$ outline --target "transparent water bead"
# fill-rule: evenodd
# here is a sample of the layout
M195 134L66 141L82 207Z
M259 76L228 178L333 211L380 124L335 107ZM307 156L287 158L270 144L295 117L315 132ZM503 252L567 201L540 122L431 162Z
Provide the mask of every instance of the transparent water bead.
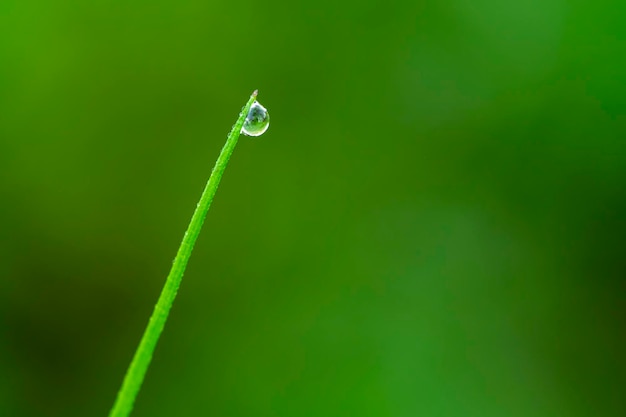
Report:
M251 136L260 136L268 129L270 120L269 115L266 109L259 103L256 100L252 105L245 120L242 128L242 132L246 135Z

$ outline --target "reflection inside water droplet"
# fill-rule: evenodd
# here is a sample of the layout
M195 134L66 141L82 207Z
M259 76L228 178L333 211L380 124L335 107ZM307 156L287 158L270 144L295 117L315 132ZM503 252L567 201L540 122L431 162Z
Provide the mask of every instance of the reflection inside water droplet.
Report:
M245 120L241 131L245 134L249 136L260 136L268 129L269 125L269 115L266 109L259 103L255 101L252 105Z

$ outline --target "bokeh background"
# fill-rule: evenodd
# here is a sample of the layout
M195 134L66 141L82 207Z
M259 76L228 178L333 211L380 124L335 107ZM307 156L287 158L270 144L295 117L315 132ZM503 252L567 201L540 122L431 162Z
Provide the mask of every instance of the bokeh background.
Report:
M240 108L255 88L271 115L271 128L260 138L241 138L204 227L136 407L133 416L323 417L508 416L626 416L626 304L626 23L623 3L554 0L328 1L43 1L1 0L0 11L0 416L106 416L210 171Z

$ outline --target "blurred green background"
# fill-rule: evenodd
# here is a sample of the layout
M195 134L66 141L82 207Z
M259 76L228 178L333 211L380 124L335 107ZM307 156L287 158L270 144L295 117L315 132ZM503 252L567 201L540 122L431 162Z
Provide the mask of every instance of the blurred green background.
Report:
M626 416L626 285L626 22L623 3L554 0L502 1L495 0L258 2L204 1L0 1L0 416L106 416L210 171L240 108L255 88L271 115L271 128L261 138L241 138L205 224L133 416L323 417L508 416Z

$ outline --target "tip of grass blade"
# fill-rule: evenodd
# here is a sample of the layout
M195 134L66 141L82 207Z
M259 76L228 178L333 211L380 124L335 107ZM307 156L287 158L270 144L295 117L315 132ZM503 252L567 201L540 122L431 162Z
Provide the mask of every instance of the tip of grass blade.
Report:
M252 94L252 96L256 98L256 97L258 94L258 89L256 89Z

